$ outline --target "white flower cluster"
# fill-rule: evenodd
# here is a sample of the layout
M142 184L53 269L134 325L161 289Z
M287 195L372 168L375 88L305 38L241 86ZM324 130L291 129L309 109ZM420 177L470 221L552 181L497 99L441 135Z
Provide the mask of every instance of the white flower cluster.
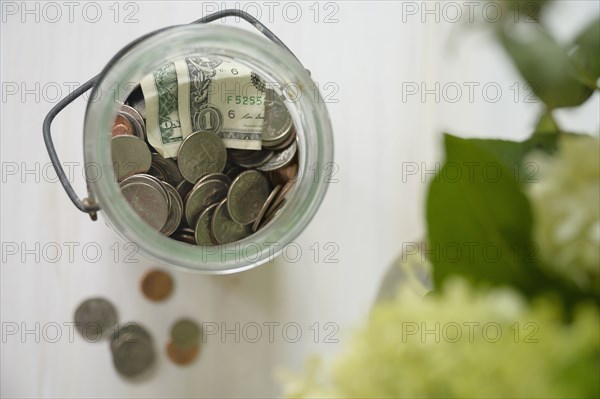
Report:
M528 160L539 166L538 182L530 185L527 191L531 201L534 214L534 236L539 248L540 257L544 265L548 265L556 272L574 282L582 288L600 290L600 142L596 137L564 135L560 139L558 153L553 155L536 153Z

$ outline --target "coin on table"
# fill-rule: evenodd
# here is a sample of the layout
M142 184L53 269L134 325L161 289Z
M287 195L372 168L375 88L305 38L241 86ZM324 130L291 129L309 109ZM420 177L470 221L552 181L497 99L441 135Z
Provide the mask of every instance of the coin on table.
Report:
M128 323L119 329L111 341L111 350L113 359L113 363L117 371L122 375L130 378L136 376L149 369L154 362L155 356L152 337L146 329L138 323Z
M265 113L264 126L262 136L263 146L267 146L270 144L275 145L286 139L292 128L292 118L281 96L278 96L274 90L268 88L266 95L267 100L265 103Z
M297 144L295 140L289 147L283 150L276 152L272 158L268 162L263 165L257 167L258 170L265 171L270 171L278 169L283 167L287 165L291 162L295 155L297 150Z
M91 342L96 342L109 335L110 329L114 327L117 322L117 314L114 306L107 300L103 298L90 298L81 303L76 310L74 316L75 326L84 339Z
M162 229L168 221L170 212L170 201L169 196L163 186L161 190L153 185L144 181L135 180L130 182L124 181L121 185L121 191L123 195L137 214L148 224L153 228L158 231ZM138 175L132 177L140 176Z
M141 287L142 292L146 298L152 301L161 301L167 298L171 295L173 288L173 280L170 274L161 270L151 270L142 278Z
M208 132L194 132L184 139L178 151L178 166L182 176L189 182L194 183L204 175L210 173L218 173L223 171L227 157L227 151L221 139L212 133Z
M198 345L190 349L185 350L177 349L174 344L172 340L169 340L166 347L167 354L170 360L174 363L178 365L187 365L191 363L196 359L200 349L200 346Z
M228 186L220 180L210 180L208 181L202 181L195 185L185 202L185 218L189 226L195 226L198 216L210 205L220 201L227 196Z
M162 183L168 194L170 199L170 203L169 214L167 221L163 226L160 231L164 234L169 236L175 232L180 224L183 216L183 202L176 189L168 183L164 182Z
M253 224L252 227L253 232L256 232L258 230L259 226L269 207L278 194L281 189L281 186L276 186L272 191L263 205L260 211L259 215Z
M117 181L121 181L127 177L139 173L146 173L150 168L152 159L150 151L145 142L136 136L124 135L119 135L111 138L111 149L114 173Z
M175 187L184 180L184 179L180 172L176 163L173 159L169 158L165 158L159 154L155 153L152 156L152 167L160 173L165 178L161 179Z
M228 200L227 204L230 216L236 222L243 225L250 224L256 220L264 203L267 199L270 192L268 180L263 173L255 170L250 170L242 173L234 179L228 191L227 196Z
M211 234L214 241L218 245L227 244L235 242L247 237L252 233L251 226L249 225L242 225L234 221L229 214L227 203L227 197L223 201L218 204L213 214L211 225Z
M195 226L194 233L196 244L202 246L208 246L214 244L213 240L211 233L211 224L213 215L218 203L216 203L211 205L202 212L198 218Z
M170 336L174 347L179 350L188 350L194 348L199 344L201 335L201 330L197 323L189 319L180 319L172 326Z

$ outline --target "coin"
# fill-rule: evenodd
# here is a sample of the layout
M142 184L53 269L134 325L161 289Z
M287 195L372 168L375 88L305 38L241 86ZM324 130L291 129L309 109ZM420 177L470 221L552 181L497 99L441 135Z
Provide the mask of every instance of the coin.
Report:
M221 244L226 244L235 242L247 237L252 233L251 229L249 225L242 225L234 221L229 214L227 203L227 197L223 201L218 204L213 214L213 217L211 223L211 231L212 237L217 245Z
M270 194L265 202L262 207L260 211L259 215L253 224L252 227L253 232L257 231L262 220L267 210L281 189L281 186L276 186Z
M172 326L170 336L174 347L179 350L188 350L193 348L199 344L201 334L201 330L197 323L189 319L180 319Z
M182 200L177 191L174 187L167 183L162 183L167 192L170 198L170 206L168 219L160 232L166 235L170 235L175 232L178 227L181 223L182 218L183 214L183 204Z
M142 292L146 298L152 301L161 301L169 297L173 289L173 281L170 274L161 270L151 270L142 278L141 287Z
M282 186L291 181L295 181L298 175L298 168L297 157L295 157L289 164L285 166L267 173L267 176L273 185L282 185Z
M180 172L176 163L173 159L169 158L165 158L159 154L155 153L152 156L152 167L159 171L164 177L162 180L170 184L175 187L184 180L184 179Z
M79 332L86 341L95 342L99 341L100 339L109 335L110 329L114 327L117 322L117 314L114 306L107 300L103 298L90 298L81 303L76 310L74 316L75 326Z
M192 232L191 234L183 231L178 230L170 236L172 238L178 241L183 242L189 244L196 245L194 234Z
M157 231L161 230L168 220L170 209L167 195L163 187L163 193L155 187L147 183L136 181L122 186L121 191L124 196L137 214L148 224Z
M263 171L271 171L282 167L290 163L295 155L297 150L297 145L295 140L289 147L283 150L276 152L272 158L268 162L261 166L258 166L257 169Z
M178 365L187 365L191 363L196 359L199 352L200 347L201 346L197 345L190 349L186 350L181 350L176 348L171 339L166 346L167 355L172 362Z
M139 112L132 107L128 105L123 104L119 110L119 114L127 118L131 123L134 129L134 134L141 139L145 141L145 122Z
M210 180L197 183L186 198L185 205L185 218L189 226L195 226L198 216L211 204L221 201L227 194L228 186L220 180Z
M134 129L131 123L127 118L118 113L113 124L112 132L112 136L123 135L134 135Z
M191 183L186 180L183 180L183 181L175 186L179 194L182 199L185 199L187 195L192 189L195 185Z
M290 133L283 142L280 143L276 145L265 145L264 147L274 151L282 150L286 148L290 145L296 140L296 133L295 129L292 129Z
M263 165L269 161L274 155L273 151L269 150L229 150L228 153L233 161L238 165L247 168L254 168Z
M125 135L119 135L111 138L111 149L114 173L117 181L121 181L125 178L134 174L147 172L151 165L151 153L144 141L135 136Z
M226 162L227 156L227 151L221 139L212 133L208 132L194 132L184 139L178 151L178 166L182 176L189 182L194 183L204 175L210 173L222 172Z
M122 375L130 378L138 375L150 368L154 361L155 357L152 338L148 331L138 323L132 323L130 322L121 327L111 342L111 351L113 359L113 363L117 371Z
M195 241L197 245L204 246L208 246L214 244L213 239L211 233L211 228L210 228L213 215L218 203L216 203L211 205L202 212L198 218L195 226L194 233Z
M137 174L129 177L125 179L118 185L122 188L131 183L142 183L147 184L158 190L167 202L170 207L170 197L167 192L164 183L154 176L147 174Z
M227 202L229 214L234 221L243 225L254 222L258 216L263 205L270 193L268 180L261 172L254 170L250 170L242 173L234 179L227 193L228 202Z
M200 178L196 184L197 185L205 181L212 180L217 180L221 181L227 185L228 186L231 184L232 180L230 177L222 173L210 173Z
M290 191L291 191L294 186L295 182L289 182L285 185L284 185L273 201L269 208L268 208L264 218L263 219L264 221L262 225L266 224L275 214L279 209L281 209L285 202L285 198Z
M265 103L265 115L263 132L262 134L263 146L270 144L276 145L285 139L290 132L293 125L291 116L281 96L278 96L275 91L271 89L267 89L266 98L268 99Z

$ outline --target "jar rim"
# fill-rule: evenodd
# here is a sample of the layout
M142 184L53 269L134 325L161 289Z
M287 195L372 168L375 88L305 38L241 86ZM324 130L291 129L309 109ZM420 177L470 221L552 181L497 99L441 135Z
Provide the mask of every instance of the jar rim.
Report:
M103 178L88 179L89 188L96 199L108 224L122 237L137 244L141 253L167 266L210 274L226 274L253 268L274 258L303 231L315 214L326 193L328 184L322 171L333 159L333 142L331 125L326 107L308 72L293 55L280 46L258 35L239 28L224 25L195 24L172 27L136 44L107 68L97 86L98 94L88 105L84 125L84 153L86 165L95 164ZM182 243L153 231L132 209L121 194L113 175L110 145L110 128L116 114L116 102L123 102L132 87L128 82L137 82L164 63L193 54L213 55L235 59L250 66L283 87L291 85L297 93L293 103L288 106L298 132L299 176L292 194L282 210L269 224L247 238L228 245L203 247Z

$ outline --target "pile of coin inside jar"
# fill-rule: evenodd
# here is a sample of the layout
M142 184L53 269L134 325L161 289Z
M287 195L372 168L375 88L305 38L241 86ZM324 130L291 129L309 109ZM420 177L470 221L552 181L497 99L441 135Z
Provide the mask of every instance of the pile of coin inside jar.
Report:
M176 240L195 245L206 246L232 243L250 236L268 223L282 208L295 183L298 172L298 149L295 130L292 119L281 97L273 96L272 101L265 101L264 119L262 137L262 148L258 150L248 150L227 148L218 136L209 131L196 131L182 140L175 159L161 156L149 143L146 136L146 113L143 96L132 94L121 107L112 128L111 146L115 175L123 195L138 215L155 230Z

